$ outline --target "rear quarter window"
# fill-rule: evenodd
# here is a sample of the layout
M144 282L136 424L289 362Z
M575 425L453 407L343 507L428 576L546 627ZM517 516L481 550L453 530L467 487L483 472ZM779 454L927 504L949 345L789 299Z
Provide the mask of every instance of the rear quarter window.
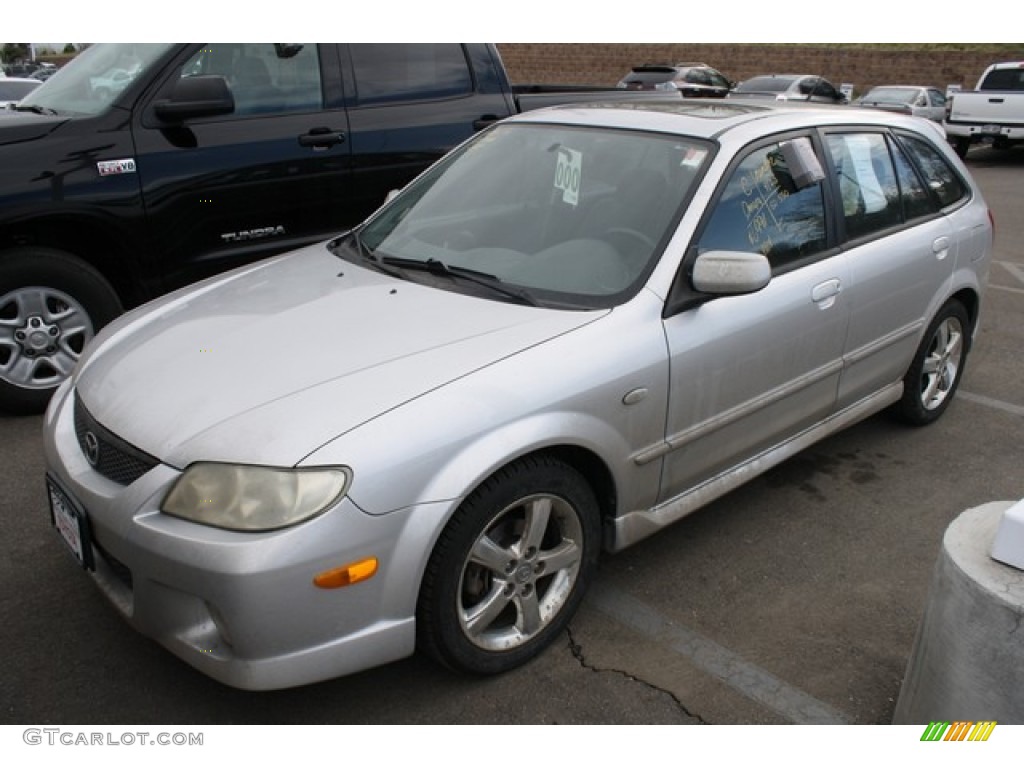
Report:
M920 170L928 188L936 197L943 208L953 205L967 198L969 190L958 174L936 148L923 139L907 135L900 135L899 140Z

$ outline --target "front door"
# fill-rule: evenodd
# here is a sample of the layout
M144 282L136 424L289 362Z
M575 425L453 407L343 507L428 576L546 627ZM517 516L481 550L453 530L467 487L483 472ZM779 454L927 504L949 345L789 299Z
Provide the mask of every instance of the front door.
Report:
M716 250L761 252L769 258L774 276L766 288L754 294L714 299L664 320L671 363L667 442L671 448L664 466L661 501L667 501L770 449L829 416L834 409L849 315L843 289L850 277L846 255L827 247L825 201L821 180L797 190L792 186L778 141L753 148L732 168L696 240L695 253Z
M150 224L152 258L161 260L157 272L166 276L165 290L259 257L328 237L341 229L344 222L337 209L337 192L349 170L348 124L339 93L331 94L330 83L340 92L333 47L310 44L271 44L227 43L202 45L170 73L148 103L165 96L176 78L213 74L225 76L235 100L234 114L192 120L180 126L163 126L146 106L140 112L136 126L137 164Z

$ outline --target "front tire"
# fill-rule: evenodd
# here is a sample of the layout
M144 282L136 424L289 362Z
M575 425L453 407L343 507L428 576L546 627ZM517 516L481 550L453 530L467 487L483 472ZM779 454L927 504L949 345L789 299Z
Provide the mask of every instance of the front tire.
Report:
M71 373L87 343L100 328L121 313L121 304L112 287L95 269L71 255L59 250L37 247L24 247L0 254L0 410L14 414L35 413L44 410L53 392Z
M540 456L517 461L489 478L463 502L441 534L428 562L417 607L417 646L445 666L458 671L475 674L496 674L516 668L539 654L563 631L580 603L596 567L600 537L598 506L590 486L574 468L553 457Z
M951 300L942 307L929 326L922 342L904 379L904 392L902 398L893 408L893 413L902 421L917 426L930 424L939 418L952 400L959 384L970 347L970 323L966 310L959 301Z

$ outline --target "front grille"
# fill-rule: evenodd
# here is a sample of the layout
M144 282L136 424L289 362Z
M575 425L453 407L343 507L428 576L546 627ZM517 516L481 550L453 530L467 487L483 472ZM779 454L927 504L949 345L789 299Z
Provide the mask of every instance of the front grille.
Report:
M96 421L84 406L76 391L74 407L74 421L77 438L84 455L91 465L103 476L122 485L129 485L158 464L158 460L114 435Z

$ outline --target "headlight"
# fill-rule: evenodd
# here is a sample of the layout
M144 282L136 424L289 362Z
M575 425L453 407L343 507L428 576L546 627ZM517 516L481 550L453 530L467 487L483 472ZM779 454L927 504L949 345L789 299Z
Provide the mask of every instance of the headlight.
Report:
M175 484L161 505L161 512L210 526L241 531L264 531L288 527L320 514L342 497L347 490L351 477L350 469L339 467L296 469L200 462L189 466Z

